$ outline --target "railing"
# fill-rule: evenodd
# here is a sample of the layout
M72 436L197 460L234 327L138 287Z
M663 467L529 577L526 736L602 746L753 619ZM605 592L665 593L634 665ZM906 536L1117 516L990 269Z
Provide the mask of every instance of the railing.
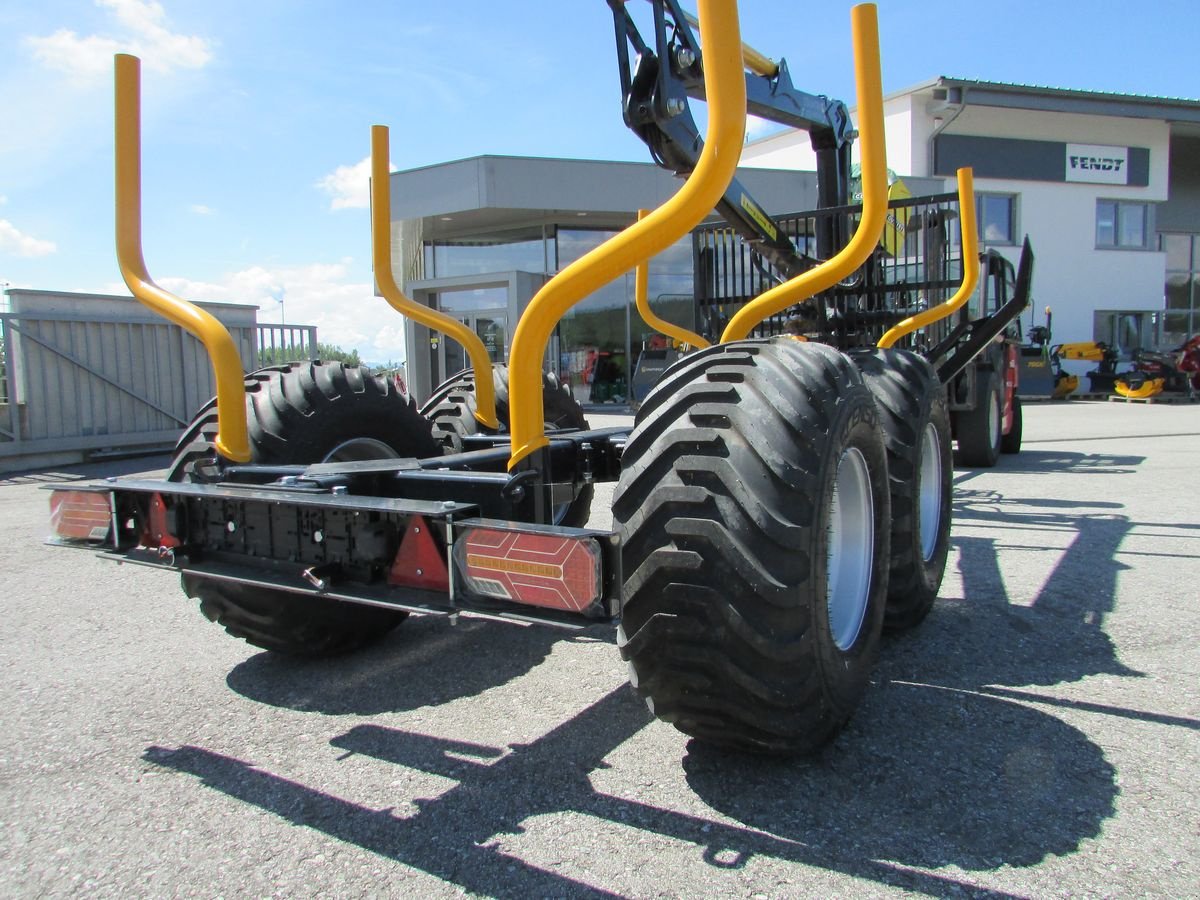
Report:
M814 304L825 306L825 329L836 336L840 346L872 346L889 326L951 297L962 281L962 262L958 234L957 194L949 193L934 196L890 201L882 242L862 267L841 283L820 295ZM731 318L750 300L778 284L784 277L727 225L704 226L694 232L693 245L697 274L698 324L707 338L719 337ZM833 227L850 234L856 226L861 207L839 207L783 217L776 221L801 253L815 257L818 229ZM794 307L767 318L751 332L754 337L782 333L790 320L805 311ZM950 321L938 322L896 345L934 345L951 327Z
M268 324L258 323L256 327L257 335L256 345L258 366L264 366L317 358L317 326L304 325Z

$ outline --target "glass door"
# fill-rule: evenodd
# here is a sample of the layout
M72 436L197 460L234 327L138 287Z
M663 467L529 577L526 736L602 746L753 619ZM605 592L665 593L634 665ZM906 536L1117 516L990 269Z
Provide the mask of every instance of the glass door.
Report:
M503 309L494 309L453 316L459 321L468 326L482 341L492 362L501 363L506 360L507 338L507 311ZM464 346L443 334L437 342L434 354L435 366L434 383L437 384L465 369L471 364Z

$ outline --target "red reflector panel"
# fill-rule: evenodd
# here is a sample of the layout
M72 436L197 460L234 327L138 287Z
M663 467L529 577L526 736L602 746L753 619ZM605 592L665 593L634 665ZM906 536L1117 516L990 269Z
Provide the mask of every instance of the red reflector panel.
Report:
M585 612L601 599L601 553L595 537L568 537L482 528L472 528L459 537L454 546L455 561L471 592L483 596L529 605L573 612Z
M112 523L112 511L109 495L104 493L73 491L53 491L50 498L50 515L52 532L57 537L70 540L103 541L108 537Z
M389 572L388 584L448 592L450 586L448 570L428 525L422 516L414 516L410 522Z

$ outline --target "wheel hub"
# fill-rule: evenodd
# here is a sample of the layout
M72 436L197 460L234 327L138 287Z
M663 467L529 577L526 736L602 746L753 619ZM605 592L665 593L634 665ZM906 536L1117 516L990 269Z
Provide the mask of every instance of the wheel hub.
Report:
M937 546L942 507L942 461L936 427L931 423L925 426L920 449L920 483L918 505L918 531L923 561L928 562L933 556Z
M839 461L830 507L827 549L827 568L826 595L830 633L836 645L843 652L853 646L861 630L870 594L874 548L874 514L870 472L864 455L857 448L849 447L843 452Z

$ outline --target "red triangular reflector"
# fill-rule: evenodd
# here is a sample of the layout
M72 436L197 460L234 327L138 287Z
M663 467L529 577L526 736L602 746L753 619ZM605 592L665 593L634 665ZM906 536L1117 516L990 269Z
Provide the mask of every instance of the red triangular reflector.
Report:
M449 575L446 563L425 519L415 515L410 521L389 572L388 584L418 588L428 590L449 591Z

